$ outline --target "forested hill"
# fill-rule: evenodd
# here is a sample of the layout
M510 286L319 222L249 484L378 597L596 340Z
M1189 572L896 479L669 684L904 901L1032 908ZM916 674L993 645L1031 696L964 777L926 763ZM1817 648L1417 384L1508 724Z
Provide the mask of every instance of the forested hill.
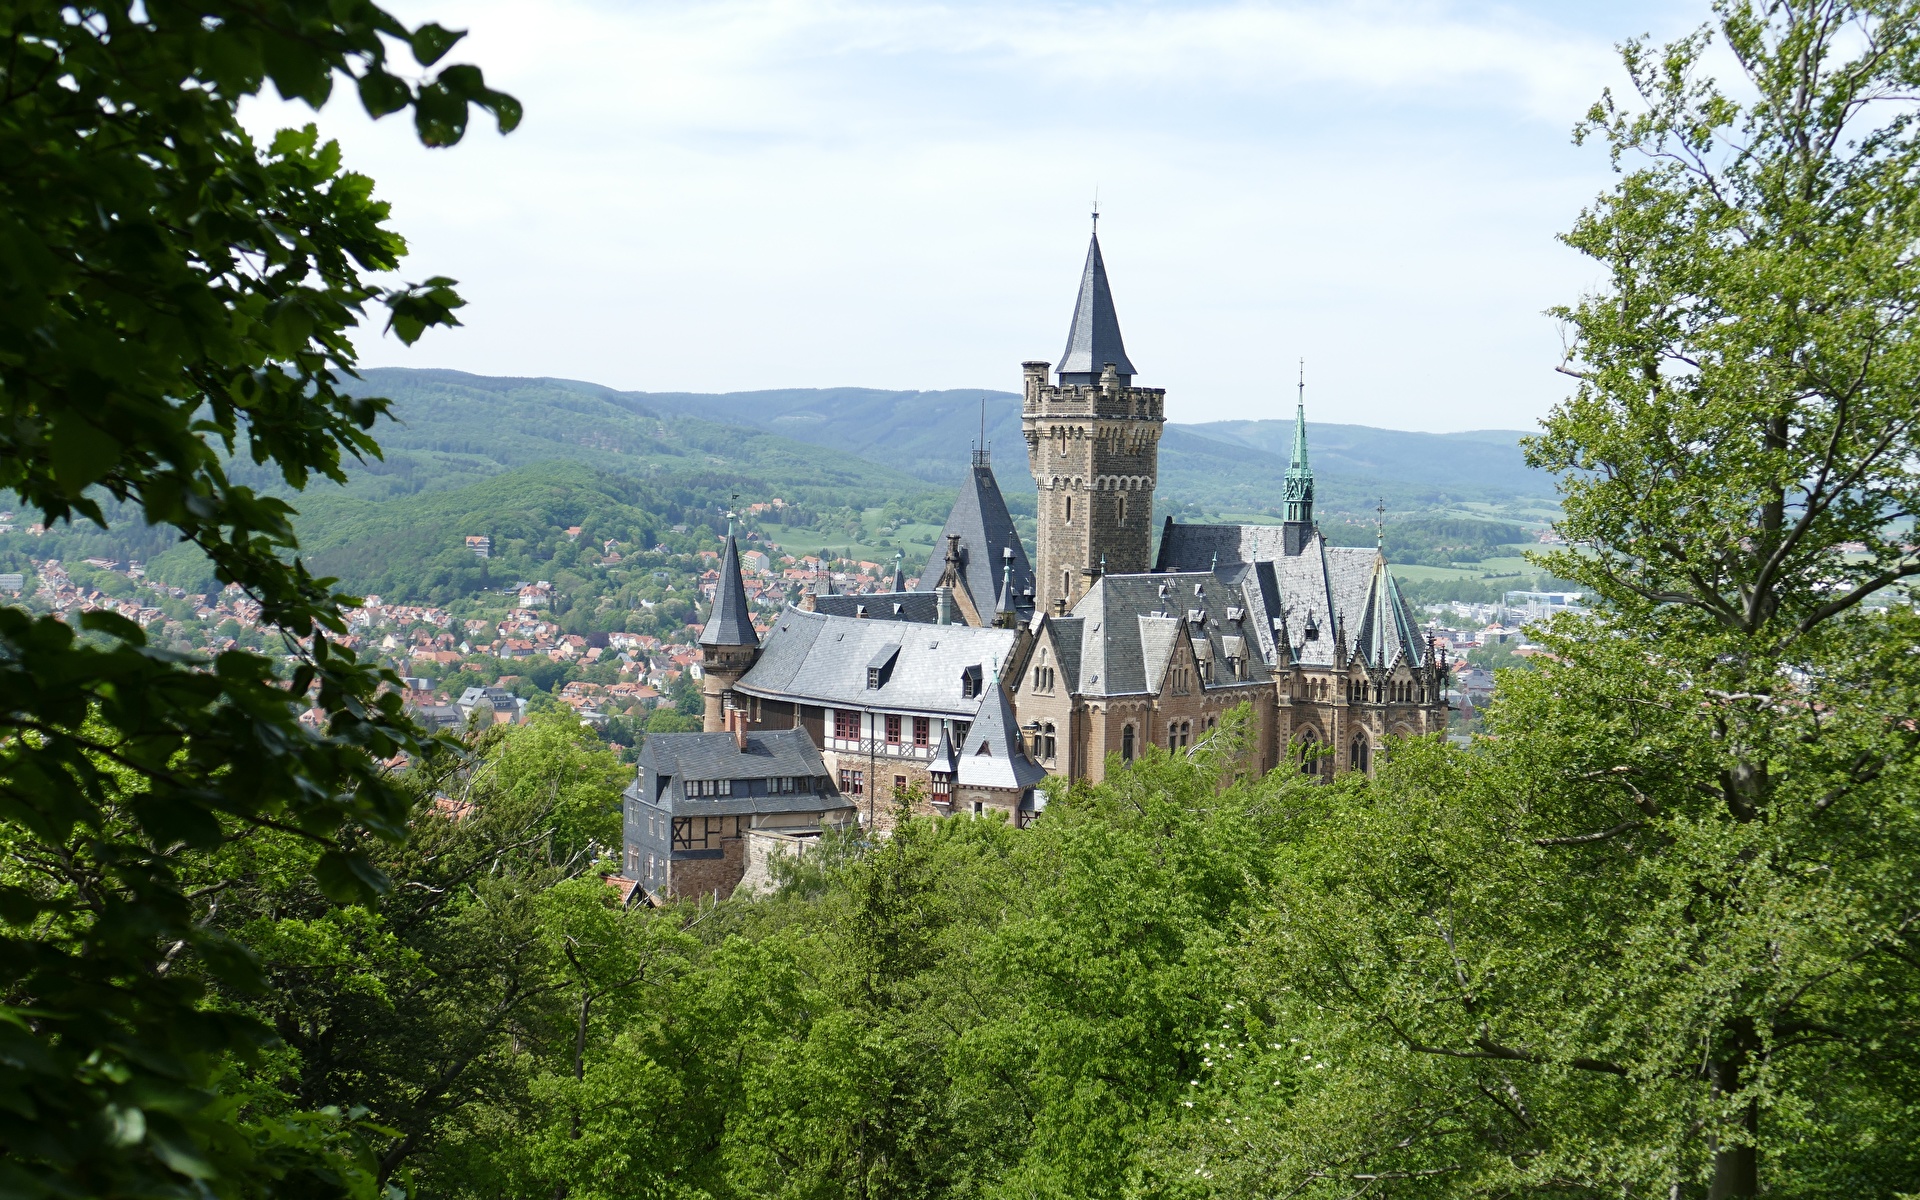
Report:
M379 369L349 387L356 394L386 396L394 401L393 419L374 429L386 455L384 461L355 468L348 493L367 500L456 487L539 462L570 461L627 475L699 480L711 487L731 479L756 491L773 491L791 501L848 504L928 491L928 481L834 446L814 444L654 403L643 397L573 380L482 377L458 372Z
M369 369L362 390L392 397L405 427L383 433L383 442L406 455L433 454L440 469L459 469L475 455L514 465L540 459L575 456L604 466L640 455L655 469L740 463L765 478L786 478L802 458L809 483L861 475L869 485L898 485L901 475L948 487L958 480L981 433L1001 452L1001 484L1009 492L1033 492L1023 465L1018 394L992 390L894 391L861 388L787 389L732 393L626 392L568 380L492 378L447 370ZM1309 422L1322 507L1330 512L1366 512L1382 497L1396 511L1420 510L1465 501L1497 502L1553 497L1552 479L1525 466L1514 430L1439 435ZM1168 510L1261 512L1273 506L1287 465L1290 420L1169 424L1162 446L1161 501ZM795 442L818 448L795 455Z

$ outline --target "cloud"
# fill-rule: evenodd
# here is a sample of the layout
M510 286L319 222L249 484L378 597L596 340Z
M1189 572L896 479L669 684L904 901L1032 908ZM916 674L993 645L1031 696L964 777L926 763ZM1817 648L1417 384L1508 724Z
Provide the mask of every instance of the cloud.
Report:
M457 53L527 103L523 129L502 140L481 124L452 152L423 152L400 120L370 123L341 102L321 122L377 181L414 249L407 275L454 274L470 300L464 330L432 334L412 352L368 336L368 361L576 377L642 390L717 390L774 386L1015 387L1019 360L1057 354L1085 241L1086 206L1096 185L1112 220L1102 224L1130 352L1180 420L1261 415L1277 402L1267 365L1306 355L1327 418L1431 429L1525 425L1560 393L1555 334L1538 312L1576 293L1587 272L1552 236L1606 179L1604 154L1571 150L1565 132L1609 78L1612 34L1500 8L1428 4L945 4L832 0L532 4L478 0L454 14L473 32ZM298 107L261 103L252 115L261 125L311 119ZM444 0L401 7L412 20L448 19Z

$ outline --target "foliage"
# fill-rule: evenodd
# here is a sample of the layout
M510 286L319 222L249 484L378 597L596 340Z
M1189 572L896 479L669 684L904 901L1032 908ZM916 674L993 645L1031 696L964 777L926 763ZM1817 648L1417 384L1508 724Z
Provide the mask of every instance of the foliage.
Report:
M1458 562L1475 562L1512 553L1515 545L1532 541L1522 527L1509 523L1434 516L1394 516L1377 530L1371 523L1322 521L1322 530L1329 544L1347 546L1374 546L1377 539L1391 562L1443 566Z
M1542 637L1554 660L1502 677L1485 738L1469 753L1402 747L1367 789L1348 781L1281 866L1274 902L1243 957L1247 990L1270 1007L1235 1042L1254 1049L1207 1133L1182 1143L1182 1162L1230 1193L1257 1187L1332 1197L1362 1188L1443 1194L1888 1195L1920 1189L1920 1061L1912 1052L1920 963L1915 786L1916 614L1866 605L1888 583L1920 571L1900 527L1916 500L1910 369L1918 277L1909 255L1920 194L1908 95L1920 42L1912 6L1834 2L1759 6L1728 0L1717 21L1751 101L1702 77L1705 31L1659 51L1631 42L1625 55L1643 110L1598 106L1587 129L1649 162L1626 173L1567 237L1609 271L1607 288L1566 311L1580 388L1528 447L1535 464L1562 472L1569 549L1543 563L1607 602L1593 617L1557 619Z
M511 129L520 110L469 65L446 66L411 83L393 72L387 47L404 44L422 69L435 65L460 36L431 23L412 29L368 2L235 4L8 5L0 159L15 166L0 182L0 484L43 520L108 520L103 494L198 546L222 580L243 585L300 647L291 686L278 684L266 659L236 652L196 664L147 648L142 630L106 613L84 617L85 638L59 622L0 608L0 833L7 850L0 909L6 923L0 1129L7 1189L21 1194L234 1194L261 1188L368 1193L374 1177L353 1154L314 1154L345 1133L347 1116L292 1112L266 1121L207 1090L232 1056L255 1053L268 1034L258 1023L202 1003L208 980L241 989L259 982L245 947L194 920L181 880L188 862L236 837L276 828L321 848L309 864L317 884L336 897L370 896L383 880L340 836L399 833L406 805L375 764L416 743L394 696L376 697L379 676L331 648L346 600L285 555L295 547L288 506L233 481L224 466L237 451L296 490L315 477L340 479L343 459L378 454L369 430L386 407L336 386L354 358L347 331L377 302L403 341L453 321L451 280L385 290L364 274L395 269L405 249L365 177L342 170L338 149L308 129L283 131L261 148L239 123L235 107L270 80L281 95L320 106L338 76L351 80L374 116L409 110L426 145L458 142L475 103ZM330 723L322 734L298 724L290 700L313 690Z

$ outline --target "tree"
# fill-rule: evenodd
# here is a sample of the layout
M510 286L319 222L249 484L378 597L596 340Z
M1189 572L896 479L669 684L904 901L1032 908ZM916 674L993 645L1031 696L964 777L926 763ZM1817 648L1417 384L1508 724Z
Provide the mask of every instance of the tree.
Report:
M1920 228L1920 140L1904 99L1920 77L1920 7L1832 0L1795 4L1717 4L1718 33L1740 68L1745 101L1701 76L1707 31L1653 53L1633 42L1625 56L1642 108L1598 104L1584 130L1649 159L1579 221L1566 240L1609 270L1610 288L1560 313L1572 326L1580 387L1528 449L1533 463L1563 472L1567 537L1587 552L1551 555L1548 566L1599 591L1613 613L1562 642L1582 655L1567 674L1604 702L1681 707L1690 720L1658 719L1682 787L1645 800L1625 821L1686 820L1690 835L1641 847L1641 861L1694 858L1670 883L1692 899L1684 933L1689 958L1661 988L1692 1041L1666 1065L1694 1061L1715 1196L1756 1194L1762 1144L1805 1144L1800 1070L1858 1086L1911 1088L1911 1068L1882 1045L1911 1035L1885 1006L1912 989L1920 893L1887 869L1911 853L1914 830L1902 797L1920 741L1909 728L1918 681L1901 651L1914 637L1911 611L1859 612L1920 568L1906 529L1920 508L1916 450L1920 269L1910 252ZM1607 636L1630 639L1673 672L1661 681L1622 663ZM1619 777L1638 777L1651 766L1625 745L1602 755Z
M1274 909L1243 959L1247 991L1273 1013L1254 1060L1216 1111L1256 1137L1211 1130L1188 1159L1226 1179L1273 1178L1308 1195L1390 1186L1465 1194L1544 1192L1727 1197L1896 1195L1920 1188L1920 1055L1913 1050L1920 989L1920 814L1915 808L1920 619L1885 590L1920 571L1905 528L1920 497L1913 397L1920 272L1910 253L1920 226L1919 131L1906 106L1920 66L1920 8L1910 4L1724 2L1715 26L1662 49L1626 45L1638 111L1603 101L1584 128L1636 162L1566 238L1606 270L1607 286L1564 311L1579 388L1528 446L1533 464L1561 472L1568 549L1543 563L1604 601L1592 617L1559 617L1541 636L1553 658L1502 678L1485 739L1468 753L1405 746L1368 785L1344 782L1280 869ZM1732 89L1704 78L1704 53L1719 38L1741 73Z
M355 833L399 836L409 806L378 764L420 745L384 675L335 647L350 600L300 566L287 505L230 480L226 455L244 455L298 489L315 475L341 480L344 457L378 455L371 429L387 407L336 386L355 361L349 331L376 302L402 341L453 321L460 301L446 278L386 291L368 276L397 267L405 249L366 178L343 170L339 152L307 127L256 145L235 110L266 84L317 109L344 78L375 117L410 110L424 145L459 142L475 104L512 129L520 109L470 65L448 65L410 82L388 52L403 44L423 70L438 64L461 35L430 23L412 28L365 0L60 5L29 0L6 7L1 131L0 251L0 482L50 522L82 515L105 525L104 502L126 503L204 552L219 579L248 591L300 661L284 683L266 657L236 652L199 664L151 649L131 621L92 612L80 624L104 638L81 640L63 623L0 608L0 837L5 840L0 1030L0 1136L7 1186L24 1193L175 1194L202 1186L232 1195L271 1178L329 1191L372 1187L366 1160L316 1158L303 1149L335 1137L324 1117L261 1123L209 1091L233 1055L251 1054L270 1034L254 1020L202 1000L209 980L236 989L259 981L252 954L196 917L180 878L191 860L241 835L274 828L314 844L314 877L334 898L369 898L382 886ZM311 692L329 724L316 734L294 719Z
M598 875L619 835L618 795L626 773L578 722L558 716L488 731L472 759L411 771L404 782L416 798L403 843L370 843L373 864L400 884L370 906L333 905L304 875L314 850L276 831L227 846L199 866L208 887L225 883L222 904L203 919L255 950L270 987L259 993L235 992L231 1001L272 1025L284 1050L264 1071L249 1074L263 1107L292 1111L361 1106L382 1131L368 1136L376 1178L383 1183L411 1167L436 1192L470 1181L474 1105L492 1112L533 1110L531 1054L572 1044L572 974L595 909L561 899L612 895Z

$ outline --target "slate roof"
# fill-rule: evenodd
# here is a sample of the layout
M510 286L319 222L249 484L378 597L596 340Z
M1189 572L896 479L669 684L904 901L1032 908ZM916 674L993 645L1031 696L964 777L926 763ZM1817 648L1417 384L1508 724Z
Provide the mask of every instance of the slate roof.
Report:
M1351 648L1374 667L1389 668L1401 654L1418 663L1425 651L1417 620L1396 586L1384 557L1374 548L1329 546L1316 530L1298 555L1285 555L1282 526L1169 524L1162 537L1157 566L1166 570L1198 570L1217 563L1217 573L1246 599L1251 630L1258 636L1263 657L1272 665L1295 661L1307 666L1332 666L1335 661L1335 638L1343 626Z
M861 619L788 607L770 631L758 660L734 687L750 695L829 706L858 707L970 720L980 707L980 697L962 697L961 677L970 666L984 676L1010 656L1017 632L1003 628L913 624L887 620ZM880 688L867 688L867 665L884 647L899 645L899 654Z
M804 728L747 733L745 750L740 749L732 732L654 734L647 737L638 756L636 778L626 791L630 797L652 801L677 813L697 812L708 815L827 811L854 808L854 804L833 790L823 759ZM687 780L768 780L783 777L807 777L824 781L825 791L687 798L682 787ZM640 794L642 783L649 773L670 779L657 802Z
M736 540L730 527L726 540L713 605L708 621L699 638L699 644L719 646L758 646L759 640L751 619L751 613L743 583Z
M1092 237L1077 297L1068 341L1057 368L1061 385L1097 383L1105 363L1113 362L1124 386L1136 372L1125 351L1097 232Z
M1024 791L1045 777L1047 772L1027 756L1010 699L996 677L988 686L977 716L970 728L959 758L956 783L960 785Z
M1229 638L1245 639L1256 633L1257 617L1248 610L1241 590L1213 572L1201 571L1102 576L1083 596L1068 619L1051 619L1061 646L1061 669L1067 673L1075 693L1091 696L1114 696L1157 692L1178 638L1188 637L1200 657L1210 655L1221 665L1208 689L1266 685L1271 679L1265 660L1252 653L1233 655L1247 660L1246 679L1237 680L1226 674L1224 662L1232 648Z
M977 453L968 482L964 484L920 580L919 591L931 594L944 574L947 537L958 534L965 582L976 608L988 612L1000 588L1005 549L1012 549L1013 583L1016 594L1030 596L1035 585L1031 565L985 453Z
M815 597L815 608L817 612L838 616L858 617L864 607L866 619L932 624L938 620L938 596L934 591L898 591L891 592Z

